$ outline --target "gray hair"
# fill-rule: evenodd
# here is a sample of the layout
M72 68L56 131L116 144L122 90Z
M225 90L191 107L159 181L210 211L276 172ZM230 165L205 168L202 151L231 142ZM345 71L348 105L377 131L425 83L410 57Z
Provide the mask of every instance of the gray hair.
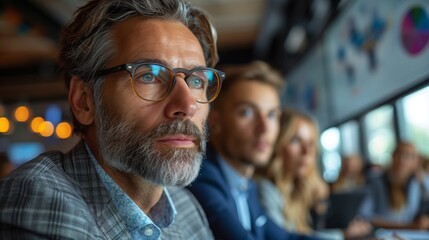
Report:
M75 13L71 22L63 31L61 43L60 60L61 67L64 73L65 84L69 88L72 76L77 76L88 85L93 88L94 93L101 90L102 84L97 84L97 90L94 86L96 72L104 68L105 64L116 54L112 42L111 30L114 25L120 22L135 16L144 16L150 18L157 18L178 21L184 24L197 38L202 47L207 67L214 67L218 61L218 57L216 45L217 35L209 16L203 11L181 0L92 0L82 7ZM86 128L77 121L73 115L75 131L83 132Z

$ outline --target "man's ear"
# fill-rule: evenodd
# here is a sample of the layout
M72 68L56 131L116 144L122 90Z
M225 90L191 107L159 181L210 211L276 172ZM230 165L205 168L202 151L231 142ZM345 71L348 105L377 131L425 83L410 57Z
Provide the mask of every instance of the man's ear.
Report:
M83 125L89 125L94 122L95 112L95 108L93 100L92 95L91 89L85 84L83 82L79 77L75 76L71 77L70 85L68 99L73 113L77 121Z

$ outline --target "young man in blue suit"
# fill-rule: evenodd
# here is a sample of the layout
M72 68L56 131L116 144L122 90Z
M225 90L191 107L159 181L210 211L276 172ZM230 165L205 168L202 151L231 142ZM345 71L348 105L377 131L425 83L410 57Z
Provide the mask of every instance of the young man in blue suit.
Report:
M222 91L213 105L209 117L210 140L206 156L197 180L188 187L199 201L206 213L211 228L216 239L230 240L245 239L305 239L310 237L300 236L289 233L267 218L259 202L255 185L251 179L256 168L267 164L279 131L280 104L279 92L282 88L283 80L279 74L263 62L256 61L247 65L230 67L225 69L227 78L222 87Z

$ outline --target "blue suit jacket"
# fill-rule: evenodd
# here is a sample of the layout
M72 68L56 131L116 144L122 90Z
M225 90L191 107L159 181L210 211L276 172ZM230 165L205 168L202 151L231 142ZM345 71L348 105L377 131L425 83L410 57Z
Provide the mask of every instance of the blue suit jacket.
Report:
M248 231L243 228L238 218L235 202L228 185L225 176L220 167L218 158L213 148L208 146L206 158L203 162L201 171L196 181L188 187L198 200L202 206L205 212L214 235L216 239L230 240L251 239L259 240L272 239L314 239L310 237L295 235L287 232L268 218L262 209L258 197L255 183L251 180L248 201L252 227L252 231Z

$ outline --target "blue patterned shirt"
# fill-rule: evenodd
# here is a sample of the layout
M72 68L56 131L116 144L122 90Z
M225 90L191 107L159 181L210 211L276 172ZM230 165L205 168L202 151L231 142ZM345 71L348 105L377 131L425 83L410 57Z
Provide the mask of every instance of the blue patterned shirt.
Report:
M86 146L87 150L99 176L105 187L124 222L133 239L146 239L150 240L155 239L159 239L161 235L161 231L160 228L165 228L172 224L177 213L169 194L165 187L161 197L157 204L153 207L149 213L151 217L150 219L132 200L114 181L104 170L95 158L87 145Z

